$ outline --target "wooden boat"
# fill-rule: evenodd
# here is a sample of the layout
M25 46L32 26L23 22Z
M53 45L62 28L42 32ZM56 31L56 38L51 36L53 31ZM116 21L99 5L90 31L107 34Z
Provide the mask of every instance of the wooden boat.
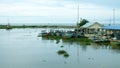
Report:
M64 38L72 38L73 34L71 31L68 31L67 33L66 31L63 37Z
M42 30L40 34L39 32L39 36L46 37L48 34L46 30Z

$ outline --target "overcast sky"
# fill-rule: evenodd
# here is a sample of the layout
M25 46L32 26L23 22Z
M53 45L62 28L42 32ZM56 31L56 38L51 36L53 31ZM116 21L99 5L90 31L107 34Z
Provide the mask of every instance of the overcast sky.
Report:
M78 3L80 7L79 10L79 14L80 18L85 18L89 20L91 22L96 22L96 21L101 23L112 23L113 13L113 9L115 9L115 15L116 23L120 22L120 0L0 0L0 23L2 23L6 24L8 21L9 18L9 22L13 24L14 23L18 23L25 24L32 23L49 24L47 23L51 24L60 23L64 24L69 23L67 24L71 23L76 24L77 20L77 11ZM111 22L110 21L111 18Z

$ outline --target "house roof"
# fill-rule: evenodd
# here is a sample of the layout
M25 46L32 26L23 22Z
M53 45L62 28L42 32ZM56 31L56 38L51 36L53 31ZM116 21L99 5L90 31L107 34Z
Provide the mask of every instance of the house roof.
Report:
M96 24L100 26L101 27L105 26L97 22L96 22L91 25L87 27L91 27L95 25Z
M103 29L110 30L120 30L120 25L113 25L109 26L104 26Z

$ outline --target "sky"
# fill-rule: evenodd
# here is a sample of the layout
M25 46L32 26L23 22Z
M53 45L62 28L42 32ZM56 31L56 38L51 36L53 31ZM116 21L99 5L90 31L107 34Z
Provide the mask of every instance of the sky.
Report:
M78 4L79 6L79 17L83 19L87 19L88 21L92 23L94 22L98 22L102 24L113 24L113 9L115 9L115 23L118 24L119 24L120 20L120 0L0 0L0 24L7 24L9 21L12 24L45 24L49 25L58 24L66 25L71 24L75 25L78 19Z

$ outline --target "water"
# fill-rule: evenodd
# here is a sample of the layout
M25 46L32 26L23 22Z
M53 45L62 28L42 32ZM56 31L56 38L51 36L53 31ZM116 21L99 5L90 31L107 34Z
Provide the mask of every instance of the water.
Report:
M88 45L84 45L81 43L65 41L60 40L60 43L56 44L56 40L50 40L39 37L37 37L38 33L40 33L41 29L14 29L10 30L0 29L0 68L120 68L120 50L118 49L113 49L109 46L93 44L86 46ZM64 55L60 55L57 53L59 50L63 50L67 52L70 55L66 57ZM61 47L62 46L64 47Z

